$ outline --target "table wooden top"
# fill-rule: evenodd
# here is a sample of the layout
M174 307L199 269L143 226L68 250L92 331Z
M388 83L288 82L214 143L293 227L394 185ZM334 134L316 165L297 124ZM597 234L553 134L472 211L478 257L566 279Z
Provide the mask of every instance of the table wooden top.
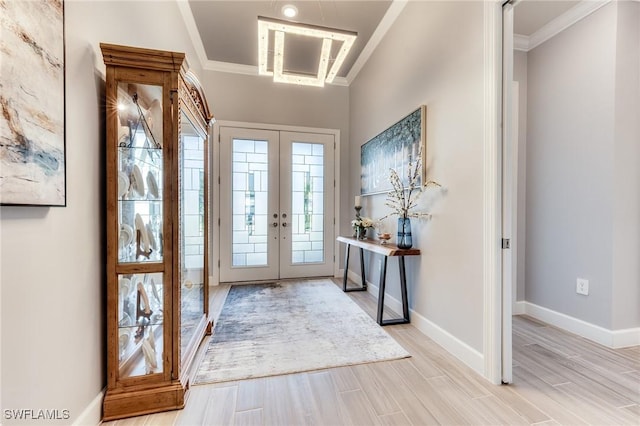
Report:
M414 248L406 249L402 249L391 243L383 244L376 240L371 239L359 240L354 237L338 236L337 240L341 242L361 248L365 250L388 256L410 256L421 255L420 249Z

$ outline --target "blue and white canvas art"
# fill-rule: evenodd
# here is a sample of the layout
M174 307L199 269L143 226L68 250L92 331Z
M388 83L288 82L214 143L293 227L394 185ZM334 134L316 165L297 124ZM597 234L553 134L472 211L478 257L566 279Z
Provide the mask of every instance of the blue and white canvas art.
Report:
M389 178L390 174L390 169L394 169L402 179L404 183L408 184L406 173L410 161L416 162L417 156L421 153L423 166L420 175L419 185L425 182L424 167L426 157L426 106L423 105L361 146L361 195L368 195L387 192L393 189Z

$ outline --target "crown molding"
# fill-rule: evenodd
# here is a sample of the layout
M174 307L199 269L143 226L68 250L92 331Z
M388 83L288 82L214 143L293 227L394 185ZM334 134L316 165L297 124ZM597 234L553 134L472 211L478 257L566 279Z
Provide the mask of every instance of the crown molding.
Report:
M402 11L408 2L408 0L394 0L376 28L374 32L350 70L346 76L347 85L350 85L354 80L382 39L386 34Z
M335 77L333 82L328 84L339 86L343 86L347 87L351 84L350 83L346 77Z
M218 61L206 60L203 66L203 70L237 74L255 76L259 76L258 67L253 65L248 65ZM336 77L332 83L325 83L325 85L345 86L349 85L345 77Z
M575 6L551 21L542 27L537 31L528 37L521 35L514 35L514 49L527 52L545 42L576 23L580 21L599 9L613 0L583 0Z
M208 60L205 49L200 36L190 7L187 0L176 0L177 5L181 14L190 38L199 60L201 67L205 68L205 65Z
M203 64L203 69L211 71L215 71L229 73L258 76L258 67L253 65L249 65L233 63L219 61L207 60Z
M514 50L527 52L531 49L529 48L530 44L530 38L527 36L519 34L514 34L514 40L513 38L514 46L513 44Z

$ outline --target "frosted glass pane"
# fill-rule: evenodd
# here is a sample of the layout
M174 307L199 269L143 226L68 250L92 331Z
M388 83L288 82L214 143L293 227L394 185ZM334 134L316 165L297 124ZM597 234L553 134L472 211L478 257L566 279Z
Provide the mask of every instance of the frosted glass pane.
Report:
M267 265L267 253L262 252L264 253L255 253L247 254L246 257L246 265L249 266L260 266Z
M268 145L267 141L255 141L255 150L254 152L258 153L262 153L267 154L268 152Z
M242 244L250 242L249 235L247 231L243 230L244 231L234 231L233 234L233 239L234 243Z
M322 144L294 142L292 146L291 166L292 190L291 194L292 228L292 264L323 262L324 258L323 210L324 184L323 178L324 148Z
M312 146L315 144L308 143L304 143L294 142L292 145L292 153L295 155L307 156L311 156L312 154Z
M311 166L309 167L310 175L314 177L318 177L322 178L324 175L324 171L323 166L319 166L315 165L317 166Z
M324 253L321 249L316 251L306 251L305 254L305 263L315 263L322 262Z
M322 157L308 156L305 159L306 164L322 165L323 164L323 160Z
M233 142L233 149L234 153L250 153L255 151L255 141L251 140L238 139L234 139Z
M292 195L292 203L291 210L293 214L303 214L304 212L304 192L299 191L301 192L293 192Z

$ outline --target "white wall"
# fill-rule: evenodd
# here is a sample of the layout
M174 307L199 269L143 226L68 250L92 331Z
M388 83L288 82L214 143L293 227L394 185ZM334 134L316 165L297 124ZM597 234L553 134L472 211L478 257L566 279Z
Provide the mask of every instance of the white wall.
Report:
M527 179L526 274L526 301L610 330L640 326L638 261L640 253L638 168L640 164L638 121L638 4L626 2L612 2L528 53ZM589 279L589 296L576 295L576 277Z
M0 238L2 250L1 281L2 364L1 368L2 410L26 408L70 410L71 419L57 422L62 425L75 421L105 386L105 318L104 161L104 89L102 59L98 42L105 42L186 52L192 65L197 67L196 58L175 2L65 1L66 54L66 108L67 208L1 207Z
M613 190L614 194L613 265L612 329L616 330L640 326L640 2L618 2L615 98L615 134Z
M527 173L526 169L527 131L527 53L520 51L514 51L514 81L519 82L518 107L518 189L517 210L518 214L517 223L517 279L515 301L525 301L526 242L526 183Z
M422 257L407 259L410 307L421 316L463 343L481 353L483 349L483 263L482 259L483 229L483 6L482 2L409 2L403 11L350 87L351 147L351 196L360 192L360 170L358 163L361 145L422 104L427 105L427 176L445 186L443 191L431 191L421 199L421 207L432 211L434 217L429 221L412 221L414 245L422 250ZM383 195L363 197L363 214L376 219L388 214ZM387 287L392 296L399 298L397 263L391 258ZM368 275L377 286L378 275L375 263ZM395 230L396 224L388 221L390 228Z

